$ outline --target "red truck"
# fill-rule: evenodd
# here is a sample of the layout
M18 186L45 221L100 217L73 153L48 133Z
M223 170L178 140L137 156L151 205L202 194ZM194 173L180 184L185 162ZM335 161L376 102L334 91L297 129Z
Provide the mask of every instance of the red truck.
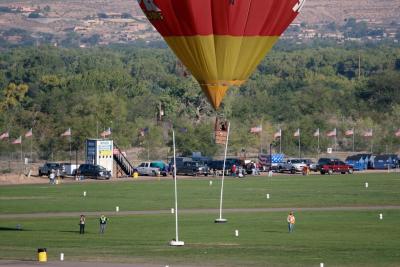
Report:
M338 173L347 174L345 173L352 174L353 172L353 166L349 165L338 159L326 158L320 158L318 162L318 167L317 167L321 174L329 174Z

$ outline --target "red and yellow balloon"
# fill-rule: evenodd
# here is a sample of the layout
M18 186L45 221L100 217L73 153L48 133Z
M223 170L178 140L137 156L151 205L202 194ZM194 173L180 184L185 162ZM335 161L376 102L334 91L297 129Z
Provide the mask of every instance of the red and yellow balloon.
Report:
M234 85L240 85L245 82L260 62L275 44L279 37L296 17L304 4L305 0L139 0L140 6L150 21L182 62L190 71L199 83L203 91L215 109L218 108L229 86Z

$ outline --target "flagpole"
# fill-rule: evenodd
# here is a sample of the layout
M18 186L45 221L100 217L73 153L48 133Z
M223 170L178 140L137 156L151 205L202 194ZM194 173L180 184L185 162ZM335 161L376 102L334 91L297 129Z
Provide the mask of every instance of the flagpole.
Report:
M318 127L318 136L317 151L318 156L320 152L320 130Z
M260 134L260 154L262 154L262 131Z
M23 171L24 167L23 169L24 165L23 158L23 154L22 139L22 135L20 138L20 150L21 164L21 171Z
M280 128L280 154L282 154L282 132Z
M355 131L353 127L353 154L355 151Z
M70 134L69 139L69 146L70 150L69 153L70 161L70 165L72 162L72 149L71 140L72 134Z
M371 153L373 153L373 138L371 135Z
M32 146L33 148L33 142L32 138L33 140L33 135L31 136L31 140L30 153L31 163L33 163L33 153L32 150L33 152Z
M337 131L335 127L335 131L334 129L335 132L334 141L334 151L337 152Z
M301 158L301 140L300 129L299 132L299 158Z
M224 181L225 173L226 161L228 144L230 131L230 123L228 123L227 135L226 140L224 157L223 166L222 181L221 185L220 204L219 218L217 219L215 219L215 223L223 223L227 222L227 219L222 218L222 213L223 197Z

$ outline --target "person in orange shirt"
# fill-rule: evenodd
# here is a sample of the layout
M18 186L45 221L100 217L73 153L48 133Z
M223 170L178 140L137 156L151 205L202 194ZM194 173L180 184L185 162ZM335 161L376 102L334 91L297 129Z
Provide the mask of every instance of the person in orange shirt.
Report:
M294 212L290 212L287 218L288 226L289 233L293 232L294 230L295 221L295 217L293 213Z

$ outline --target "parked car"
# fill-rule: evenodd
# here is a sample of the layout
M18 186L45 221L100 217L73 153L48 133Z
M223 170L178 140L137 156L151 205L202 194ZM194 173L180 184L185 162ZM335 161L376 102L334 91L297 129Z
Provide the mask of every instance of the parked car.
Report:
M39 176L48 175L50 174L51 170L58 171L59 171L61 177L65 176L65 170L62 165L61 163L47 162L43 165L44 166L39 167L38 174Z
M294 166L295 172L302 172L305 166L309 167L309 165L311 162L311 160L305 159L292 159L291 161L293 168Z
M329 174L338 173L347 174L345 173L352 174L353 172L353 166L349 165L338 159L326 159L326 158L322 160L320 158L319 163L319 169L321 174Z
M184 161L184 162L176 167L177 168L176 173L179 174L191 175L196 176L201 175L208 176L209 172L209 167L203 163L198 161Z
M82 177L85 178L104 179L110 179L111 177L111 172L107 170L103 167L99 165L89 164L84 164L80 165L77 171L77 175Z
M151 176L156 176L160 175L160 171L158 167L151 166L151 162L143 162L140 164L135 168L139 174L139 175L144 176L142 175Z
M285 172L289 172L293 174L296 173L296 169L291 160L290 159L285 162L281 163L278 163L276 169L277 167L277 172L281 173Z

